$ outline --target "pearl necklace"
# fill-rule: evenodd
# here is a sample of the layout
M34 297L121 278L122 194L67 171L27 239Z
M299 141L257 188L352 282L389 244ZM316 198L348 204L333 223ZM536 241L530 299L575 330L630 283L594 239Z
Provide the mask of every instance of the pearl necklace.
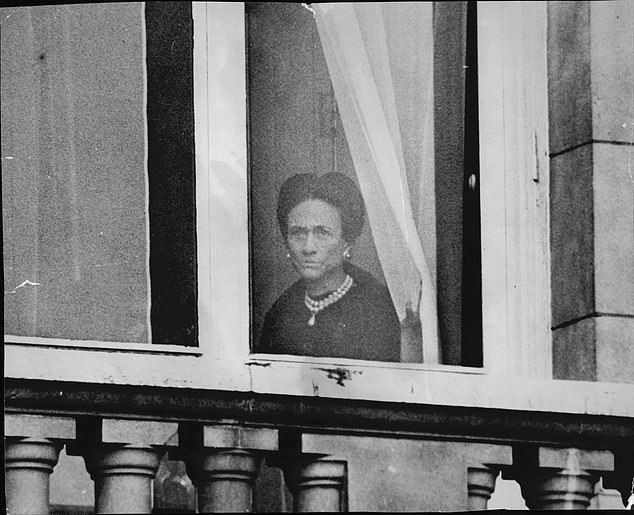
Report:
M354 282L350 275L346 275L344 282L339 286L340 287L322 300L316 301L309 296L307 290L305 293L304 302L306 306L311 312L312 314L307 323L311 327L315 325L315 318L317 313L318 313L330 305L341 299L351 288Z

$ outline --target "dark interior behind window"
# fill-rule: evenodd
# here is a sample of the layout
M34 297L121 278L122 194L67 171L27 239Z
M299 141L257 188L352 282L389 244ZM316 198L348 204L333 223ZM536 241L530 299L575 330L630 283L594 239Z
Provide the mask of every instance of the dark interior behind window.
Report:
M197 345L197 267L196 244L195 175L193 85L193 27L191 2L148 2L145 7L146 21L147 108L150 240L151 318L153 343L175 343L185 345Z

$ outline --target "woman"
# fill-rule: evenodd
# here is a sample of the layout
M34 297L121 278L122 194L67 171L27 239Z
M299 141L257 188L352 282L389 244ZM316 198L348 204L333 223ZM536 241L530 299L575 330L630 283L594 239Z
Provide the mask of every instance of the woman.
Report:
M282 186L279 197L277 213L279 226L286 243L289 259L301 279L280 296L266 315L257 352L270 353L350 358L385 361L400 361L400 324L387 289L366 272L348 262L352 246L362 230L364 221L364 209L362 197L352 180L341 173L329 173L321 176L302 174L292 176Z

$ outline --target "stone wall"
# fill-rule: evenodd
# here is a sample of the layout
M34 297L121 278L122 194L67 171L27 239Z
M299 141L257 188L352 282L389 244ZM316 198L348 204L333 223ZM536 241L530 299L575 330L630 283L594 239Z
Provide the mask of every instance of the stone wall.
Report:
M633 173L634 96L634 10L630 1L604 2L551 2L548 6L548 60L551 190L551 257L553 349L553 373L555 378L620 382L634 382L632 367L634 360L634 177Z

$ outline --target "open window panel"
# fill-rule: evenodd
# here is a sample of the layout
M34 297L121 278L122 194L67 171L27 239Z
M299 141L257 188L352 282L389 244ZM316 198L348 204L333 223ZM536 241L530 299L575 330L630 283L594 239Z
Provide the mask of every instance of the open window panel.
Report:
M251 337L253 353L262 349L260 343L271 330L270 318L275 315L274 330L287 331L291 343L265 347L268 353L294 354L337 357L390 361L437 363L482 367L482 304L480 226L477 15L475 2L306 5L256 2L245 4L246 29L250 214ZM299 276L291 264L276 215L279 190L292 174L324 174L337 171L351 178L362 193L366 215L362 234L355 240L348 266L359 267L386 287L400 323L400 347L395 358L359 351L344 327L354 320L335 321L326 336L310 336L320 329L320 313L313 327L305 327L311 315L298 295L295 309L286 302L282 313L276 300L298 286ZM362 339L369 343L374 335L362 333ZM294 318L305 317L300 324Z
M191 4L186 2L134 3L34 6L15 9L3 22L2 69L2 178L5 332L15 341L43 338L52 341L119 342L123 344L155 343L198 346L196 219L193 82L193 25Z

